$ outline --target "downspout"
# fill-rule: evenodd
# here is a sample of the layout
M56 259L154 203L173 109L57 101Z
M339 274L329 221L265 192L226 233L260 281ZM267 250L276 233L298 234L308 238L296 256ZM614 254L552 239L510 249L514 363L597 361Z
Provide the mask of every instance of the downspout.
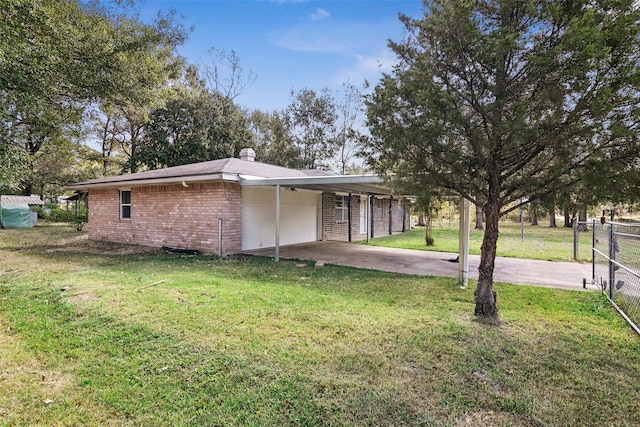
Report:
M223 220L220 216L218 219L218 256L221 257L222 257L222 224Z
M349 193L348 198L348 242L351 242L352 240L352 195L353 194Z

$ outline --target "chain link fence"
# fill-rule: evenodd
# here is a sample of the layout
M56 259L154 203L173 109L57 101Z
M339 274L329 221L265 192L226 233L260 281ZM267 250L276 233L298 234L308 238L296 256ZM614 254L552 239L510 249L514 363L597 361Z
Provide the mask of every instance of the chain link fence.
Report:
M602 222L593 221L593 239L592 278L593 284L597 285L639 334L640 314L640 224L636 224L612 222Z

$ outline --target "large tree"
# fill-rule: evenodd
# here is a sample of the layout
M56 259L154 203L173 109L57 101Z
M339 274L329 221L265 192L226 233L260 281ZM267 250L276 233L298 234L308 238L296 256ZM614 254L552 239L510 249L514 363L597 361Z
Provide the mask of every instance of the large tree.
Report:
M180 86L175 88L173 93L164 106L153 111L145 128L144 142L138 147L136 158L141 164L153 169L180 165L237 156L242 148L253 146L253 136L249 128L249 120L245 113L229 98L217 93L211 93L203 87L192 87Z
M11 182L0 183L8 187L20 187L27 194L33 184L29 177L40 173L33 167L41 150L54 153L57 142L63 151L70 139L69 134L77 132L87 106L96 102L122 103L123 99L141 102L154 86L166 79L176 45L184 40L186 32L169 17L159 19L152 25L143 24L123 10L109 9L96 2L44 0L0 0L0 162L4 168L12 167L2 175ZM23 182L16 182L16 177L20 177Z
M257 159L265 163L297 169L303 167L304 163L300 148L295 145L289 133L285 120L285 114L280 111L275 111L270 113L266 113L259 110L255 110L249 115L250 123L250 128L253 135L254 143Z
M212 47L207 51L211 62L204 62L199 65L200 72L210 91L221 95L230 99L235 100L244 90L255 82L257 76L253 71L244 69L240 64L240 59L235 51L231 50L230 52Z
M334 156L338 147L338 141L336 137L336 122L337 118L335 100L327 87L318 92L307 87L298 91L291 90L291 100L284 117L288 133L296 148L300 150L302 163L300 169L329 168L328 163Z
M344 174L350 169L356 167L354 160L357 153L358 144L362 141L363 137L361 130L363 128L364 114L364 104L363 96L355 85L351 82L347 82L342 85L341 90L336 91L336 106L337 130L336 135L337 157L337 168L340 173Z
M402 16L408 35L401 43L389 43L399 60L392 73L384 76L368 100L368 117L372 136L370 161L375 170L388 176L452 190L483 208L486 220L475 300L475 315L496 322L498 315L493 279L499 219L517 207L522 196L532 201L583 178L582 170L625 160L637 165L637 145L640 36L640 15L632 0L591 1L505 0L443 1L432 0L425 3L425 17L418 19Z

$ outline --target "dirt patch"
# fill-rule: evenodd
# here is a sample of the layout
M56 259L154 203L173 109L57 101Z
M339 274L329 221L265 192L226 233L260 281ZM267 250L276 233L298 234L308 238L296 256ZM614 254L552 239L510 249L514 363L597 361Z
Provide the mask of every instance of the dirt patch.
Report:
M456 427L496 426L506 425L510 426L523 426L528 425L518 420L517 417L510 414L498 411L481 410L465 414L457 419L453 424Z
M96 295L91 292L81 292L74 295L70 295L67 300L70 304L79 306L85 304L93 302L101 298L97 295Z
M161 252L161 249L144 246L129 244L90 240L85 235L61 241L46 248L45 252L49 253L60 252L68 252L92 254L92 255L105 253L125 255L130 254L149 254Z

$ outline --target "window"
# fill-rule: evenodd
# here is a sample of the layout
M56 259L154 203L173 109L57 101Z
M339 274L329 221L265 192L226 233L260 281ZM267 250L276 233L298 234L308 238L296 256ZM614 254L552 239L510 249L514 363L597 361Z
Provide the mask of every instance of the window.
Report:
M336 221L348 221L348 200L346 196L336 196L335 203L335 217Z
M383 199L376 199L375 202L376 219L381 220L383 219Z
M131 219L131 190L120 190L120 219Z

